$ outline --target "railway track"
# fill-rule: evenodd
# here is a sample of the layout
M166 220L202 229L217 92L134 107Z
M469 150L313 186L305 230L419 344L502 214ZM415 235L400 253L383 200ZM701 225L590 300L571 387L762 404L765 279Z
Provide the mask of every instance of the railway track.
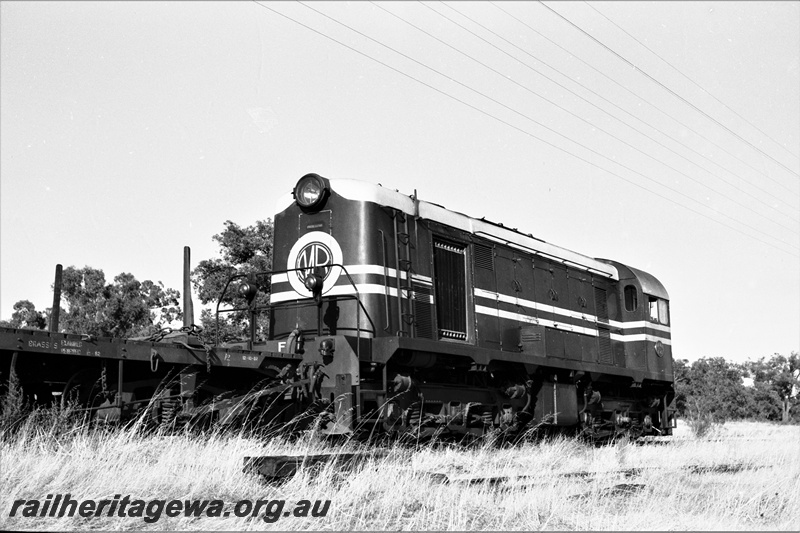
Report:
M375 449L370 451L360 452L344 452L298 455L251 456L244 458L243 471L257 474L269 482L286 480L302 470L319 468L332 463L341 471L351 471L359 469L370 460L379 460L389 455L389 450ZM634 467L615 470L597 471L584 470L546 474L553 477L592 481L605 478L635 478L652 472L683 471L698 475L711 474L735 474L743 471L766 468L760 465L750 465L743 463L723 463L709 465L695 464L665 467ZM409 474L426 477L438 483L449 484L505 486L514 487L542 484L543 473L531 474L510 474L496 475L452 474L439 471L408 469Z
M687 465L679 467L647 467L602 471L576 471L550 474L555 477L592 480L603 477L614 477L633 478L650 472L682 470L695 474L734 474L746 470L753 470L765 467L759 466L747 465L743 463L728 463L715 465ZM466 484L470 485L479 484L497 485L530 480L541 480L542 474L502 475L490 475L486 476L476 475L451 475L440 472L424 472L424 474L439 482L451 484Z

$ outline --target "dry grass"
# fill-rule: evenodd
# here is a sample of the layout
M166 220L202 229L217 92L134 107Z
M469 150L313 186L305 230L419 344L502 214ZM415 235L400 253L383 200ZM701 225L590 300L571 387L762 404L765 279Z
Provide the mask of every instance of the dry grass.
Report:
M698 441L685 426L668 445L639 446L623 443L596 449L564 438L505 450L491 447L393 448L386 458L373 460L351 473L331 466L301 473L283 484L269 485L255 475L242 473L242 457L250 455L319 453L331 447L310 437L294 443L277 440L265 441L233 435L146 437L131 431L106 432L46 427L29 425L14 436L5 436L0 453L0 529L75 530L93 529L210 530L616 530L796 530L800 521L800 427L735 422L717 428L712 436ZM230 505L241 499L287 499L287 509L298 500L332 500L329 514L323 518L283 518L271 524L259 518L168 518L149 524L137 517L9 518L12 501L68 492L76 499L111 499L117 493L143 499L222 499ZM688 466L699 465L710 467L731 464L742 465L738 472L697 473ZM466 481L473 476L508 476L506 482L470 484ZM446 474L451 482L429 475L432 471ZM642 470L627 477L623 471L635 468ZM563 475L583 471L583 476Z

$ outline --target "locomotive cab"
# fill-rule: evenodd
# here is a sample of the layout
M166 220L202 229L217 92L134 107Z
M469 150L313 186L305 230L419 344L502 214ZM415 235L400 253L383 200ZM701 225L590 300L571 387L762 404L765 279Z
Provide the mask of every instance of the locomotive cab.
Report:
M662 376L667 380L672 380L673 370L672 366L671 333L668 293L661 282L649 273L617 262L605 260L610 264L614 264L619 273L619 290L617 295L620 302L616 319L625 340L625 366L629 368L647 370Z

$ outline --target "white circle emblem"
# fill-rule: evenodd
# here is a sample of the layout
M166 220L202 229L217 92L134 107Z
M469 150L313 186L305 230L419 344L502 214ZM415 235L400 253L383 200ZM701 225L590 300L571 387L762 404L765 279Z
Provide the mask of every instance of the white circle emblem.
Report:
M341 267L332 265L343 265L343 255L339 243L329 234L317 230L306 234L296 241L289 253L287 262L288 278L293 289L299 294L305 297L312 297L311 291L306 288L304 283L307 276L315 272L323 277L323 289L322 294L329 292L336 283L342 271Z

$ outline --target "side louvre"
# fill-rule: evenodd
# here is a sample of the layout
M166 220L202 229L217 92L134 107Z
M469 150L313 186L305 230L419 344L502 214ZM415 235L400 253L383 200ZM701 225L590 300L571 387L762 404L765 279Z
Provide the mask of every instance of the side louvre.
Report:
M599 359L599 363L613 365L613 359L611 347L610 330L599 325L598 329Z
M608 307L606 290L595 286L594 291L595 306L598 323L598 363L613 365L613 358L610 335Z
M598 321L608 323L609 319L607 297L606 290L595 286L594 289L594 294L596 314Z
M486 245L475 243L474 245L474 263L476 268L480 268L491 271L494 271L494 255L492 247Z
M432 292L430 286L422 284L412 280L412 288L414 311L414 316L415 336L419 338L434 339L433 328L432 303Z

